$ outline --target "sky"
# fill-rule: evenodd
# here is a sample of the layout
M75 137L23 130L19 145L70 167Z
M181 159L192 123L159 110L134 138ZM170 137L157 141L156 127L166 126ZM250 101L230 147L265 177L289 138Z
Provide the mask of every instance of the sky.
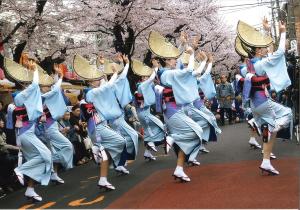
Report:
M257 27L261 26L261 23L264 16L266 16L270 21L271 17L271 12L270 5L271 7L270 1L272 0L218 0L218 3L220 7L219 13L222 18L231 26L235 29L238 21L241 20L253 26Z

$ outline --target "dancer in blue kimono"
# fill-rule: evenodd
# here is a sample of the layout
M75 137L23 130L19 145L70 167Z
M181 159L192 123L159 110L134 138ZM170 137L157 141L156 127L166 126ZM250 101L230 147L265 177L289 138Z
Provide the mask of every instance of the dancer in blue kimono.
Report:
M138 151L138 135L136 131L125 121L124 114L124 109L133 99L127 77L127 75L129 68L129 61L128 57L124 55L123 60L126 64L123 71L118 77L114 83L114 87L113 88L115 96L118 102L120 108L121 114L115 117L109 119L109 122L112 128L120 134L126 139L126 151L123 151L122 158L128 160L133 160L136 158ZM129 172L123 165L119 165L116 169L118 171L129 174Z
M115 166L115 170L122 173L127 174L127 169L124 167L126 160L121 155L124 150L126 150L126 143L124 138L119 134L108 126L107 121L122 114L121 110L114 94L114 84L117 78L117 71L114 67L113 72L115 73L107 83L103 78L103 74L96 73L94 74L99 76L87 79L90 87L84 90L86 99L81 101L81 115L83 120L87 122L87 126L88 134L92 140L94 145L92 149L93 151L95 161L100 163L100 178L98 182L98 186L107 190L115 190L115 188L107 179L110 161ZM81 72L75 69L75 71L80 77ZM104 60L101 56L101 64L104 65ZM92 71L90 75L94 75ZM119 166L123 166L120 170Z
M195 91L192 87L196 81L190 78L194 78L193 73L194 57L192 48L186 51L191 54L188 68L182 69L176 69L176 58L178 57L178 53L169 54L165 49L160 49L156 52L151 45L152 40L149 38L149 42L150 48L157 56L164 57L160 50L166 53L165 60L166 64L164 68L160 68L158 75L160 80L160 84L164 87L161 91L157 91L157 94L163 97L156 97L162 100L156 103L161 104L161 108L163 112L166 124L168 128L169 134L172 138L172 142L167 141L168 145L173 145L177 156L177 165L173 175L175 179L180 179L181 181L188 182L192 180L185 174L183 168L185 160L186 161L194 162L200 149L202 138L201 136L203 132L200 126L184 113L184 105L192 103L196 99L195 96L199 92L194 93L191 91Z
M59 177L57 173L58 168L58 164L61 164L64 169L69 169L73 167L73 146L71 142L59 131L58 126L57 120L61 118L67 110L67 109L61 90L62 77L61 77L52 88L52 91L49 86L41 86L41 90L43 94L42 97L44 105L44 120L43 125L45 130L44 137L50 143L50 147L52 152L52 158L54 166L54 171L49 179L60 184L64 184L64 180Z
M151 151L157 152L156 146L160 145L165 143L165 137L164 124L156 117L150 113L150 107L156 103L155 99L154 84L153 80L155 79L156 73L158 70L158 65L156 60L153 60L155 68L150 76L141 76L142 81L137 84L137 90L135 94L135 105L136 103L138 117L142 127L144 128L144 141L145 147L144 158L150 160L156 160L156 157L152 155ZM134 70L139 72L139 69Z
M16 120L15 124L17 139L17 145L21 147L22 152L26 162L14 170L17 177L19 181L22 185L25 185L25 176L28 177L27 188L25 192L25 196L35 201L42 201L42 197L35 192L34 187L34 182L38 182L42 185L48 185L50 179L52 166L51 152L36 136L34 132L35 128L35 124L38 119L43 113L42 101L41 94L39 86L39 79L38 70L35 68L33 75L33 79L32 84L22 91L14 94L14 102L16 106L14 113Z
M251 110L249 100L248 102L243 104L243 106L245 110L245 116L248 124L250 128L250 137L249 142L248 142L251 148L256 149L260 149L262 148L260 144L257 142L256 138L257 136L261 136L260 129L258 129L258 126L253 117L252 111ZM244 79L240 74L236 74L235 76L236 84L236 92L237 92L241 93L243 90ZM247 64L246 63L246 58L244 57L245 55L238 52L244 49L240 49L235 51L241 56L242 63L239 66L239 70L246 68ZM272 152L271 154L271 159L275 159L276 158L274 154ZM236 48L241 48L242 46L240 45L239 47L236 43Z
M249 142L250 147L256 149L260 149L262 148L260 144L256 141L257 136L261 136L260 129L258 129L258 126L253 117L252 111L251 110L249 101L245 103L243 103L244 114L248 124L250 128L250 138L248 144ZM248 55L246 51L243 49L240 38L236 36L235 43L235 50L238 55L241 56L241 62L239 65L239 70L235 76L235 90L236 94L242 94L243 91L244 79L240 74L241 69L248 66L247 65L246 60L248 59ZM271 157L276 158L273 153L271 153Z
M208 60L208 64L206 69L202 76L201 76L197 78L198 82L198 87L199 95L200 97L194 102L194 106L199 109L201 113L203 118L206 120L206 124L203 124L202 128L204 132L203 136L203 140L206 142L213 141L217 141L217 135L221 134L221 130L218 125L217 122L215 115L208 109L207 108L204 103L204 97L210 100L215 97L216 93L215 85L214 84L211 75L212 63L213 59L211 55L209 55ZM201 148L201 151L206 152L210 152L205 148Z
M291 83L287 70L285 59L285 51L286 29L285 25L280 22L279 24L280 38L279 47L274 53L267 55L267 47L269 43L257 45L255 41L247 39L246 34L252 32L251 37L256 36L258 40L266 40L267 38L255 30L251 30L251 26L241 22L239 22L239 35L242 41L249 43L243 45L245 50L251 59L247 61L247 67L242 68L241 73L245 78L243 90L243 99L246 100L250 97L250 105L256 122L261 130L263 141L263 160L259 168L264 172L265 171L273 175L279 175L279 171L273 167L270 161L270 157L275 140L280 131L286 128L290 128L289 132L286 133L288 138L292 138L292 113L291 109L275 102L270 99L267 89L271 86L278 92L288 87ZM269 40L273 41L270 37Z
M208 63L207 67L205 71L202 76L201 74L204 69L206 65L207 57L204 52L197 53L201 63L197 69L193 73L196 80L197 78L197 83L193 82L195 91L190 91L196 93L195 100L192 104L187 105L186 114L199 124L203 130L202 139L204 144L210 141L217 141L217 134L221 134L221 130L217 124L216 119L213 113L205 107L204 102L204 95L209 99L214 97L216 93L213 81L210 74L212 66L213 57L209 55ZM209 152L202 144L200 150L205 153ZM194 162L194 165L199 165L199 162ZM183 65L185 66L186 64L184 61Z

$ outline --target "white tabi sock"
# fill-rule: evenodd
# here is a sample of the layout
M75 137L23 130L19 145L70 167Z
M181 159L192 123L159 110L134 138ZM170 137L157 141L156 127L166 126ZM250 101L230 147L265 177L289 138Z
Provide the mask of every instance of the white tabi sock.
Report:
M181 166L176 166L175 172L183 172L183 167Z
M36 194L33 187L27 187L25 194L26 195L28 196L32 196L36 195Z
M271 165L270 159L263 159L262 164L263 165L267 166L265 165Z
M106 183L107 181L107 177L100 177L99 182L100 183Z

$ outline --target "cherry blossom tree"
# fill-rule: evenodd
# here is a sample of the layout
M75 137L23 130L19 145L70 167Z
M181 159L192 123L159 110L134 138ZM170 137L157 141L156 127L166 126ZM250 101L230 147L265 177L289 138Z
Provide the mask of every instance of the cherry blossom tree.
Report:
M12 49L14 61L18 61L23 50L32 51L44 68L55 62L61 62L65 60L70 63L74 54L78 53L95 57L99 51L103 51L108 57L117 52L121 52L133 57L143 60L147 54L148 50L147 38L150 31L154 30L159 32L175 43L182 29L191 35L200 35L200 49L214 54L215 60L214 72L231 71L237 60L234 52L233 43L234 37L229 31L226 24L221 21L218 15L218 7L215 0L203 0L199 1L191 0L100 0L29 0L25 1L17 0L0 0L0 21L11 24L2 29L2 39L0 43L8 46Z

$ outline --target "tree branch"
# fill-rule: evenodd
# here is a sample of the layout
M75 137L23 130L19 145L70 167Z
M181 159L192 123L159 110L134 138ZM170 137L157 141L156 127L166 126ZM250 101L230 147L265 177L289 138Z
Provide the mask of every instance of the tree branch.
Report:
M82 0L80 1L90 9L92 9L92 7L84 0Z
M200 44L200 47L204 47L204 46L212 41L213 40L208 40Z
M115 35L113 33L100 29L97 29L93 30L86 30L82 32L89 33L101 32L108 35Z
M159 21L159 20L160 19L156 20L152 23L142 29L135 35L135 39L144 31L155 24Z
M124 18L121 22L120 25L122 25L126 20L130 12L132 7L133 7L133 2L133 1L129 3L131 3L126 14Z
M0 46L1 45L8 42L17 31L20 27L25 25L27 23L23 22L20 22L16 25L15 25L14 29L0 42Z
M212 52L216 52L221 45L226 39L226 37L225 37L220 41L219 45L218 43L214 51Z
M43 13L44 7L47 2L47 0L36 0L36 7L35 14L31 21L29 21L29 24L32 20L32 22L27 28L26 33L28 36L28 38L30 38L34 31L36 27L38 22L41 21L40 18L41 14ZM25 40L23 40L16 46L14 56L14 61L18 62L24 49L27 44L27 41Z
M213 66L215 66L219 63L225 60L225 59L229 58L229 56L227 53L224 57L214 62Z

